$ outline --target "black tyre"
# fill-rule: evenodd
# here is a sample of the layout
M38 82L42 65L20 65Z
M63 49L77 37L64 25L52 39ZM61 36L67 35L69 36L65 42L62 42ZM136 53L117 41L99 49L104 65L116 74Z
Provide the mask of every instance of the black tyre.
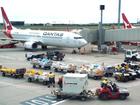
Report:
M123 77L122 80L124 82L128 82L129 80L129 78L127 77Z
M56 68L53 70L56 72L58 72L58 69Z
M38 68L41 68L41 65L38 65Z
M47 85L47 81L43 81L43 85Z
M109 77L109 74L107 73L104 74L105 77Z
M19 75L22 77L20 78L24 78L24 74Z
M14 79L15 77L16 79L20 77L18 75L14 75Z
M82 100L80 101L86 101L86 97L84 96L83 95L80 99Z
M136 56L134 56L130 59L133 61L137 61L137 60Z
M33 68L36 68L36 65L33 65Z
M5 73L3 71L2 76L5 76Z
M104 100L108 100L109 98L107 93L103 93L99 95L99 99Z
M99 78L96 76L92 77L96 80Z
M32 79L30 78L28 78L28 82L32 82Z
M120 94L120 99L122 100L124 100L128 97L124 94Z

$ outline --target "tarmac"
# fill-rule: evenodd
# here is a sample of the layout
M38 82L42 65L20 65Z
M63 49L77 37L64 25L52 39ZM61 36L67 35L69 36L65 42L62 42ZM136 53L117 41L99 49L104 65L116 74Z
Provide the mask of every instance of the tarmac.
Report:
M30 83L25 79L18 79L7 77L2 77L0 74L0 105L84 105L82 104L91 105L124 105L122 104L131 105L139 105L140 99L139 101L140 93L140 89L139 91L140 83L140 79L136 79L135 81L125 82L127 83L115 82L121 87L127 88L130 92L130 96L125 100L111 100L103 101L96 98L91 100L81 101L77 99L71 99L57 100L51 95L51 91L55 89L56 88L49 88L39 83ZM82 55L80 54L71 54L72 49L64 49L58 48L60 49L54 48L50 48L47 50L60 50L66 54L66 55L63 62L68 63L73 63L78 65L92 63L102 64L104 61L105 65L112 65L120 63L122 63L124 59L124 54L120 53L116 55L106 54L101 54L97 52L89 53L89 52ZM25 67L28 69L32 68L31 64L25 59L25 55L27 52L26 50L25 52L23 47L17 47L19 48L4 49L0 49L0 64L6 67L16 68L20 68ZM88 79L89 84L88 87L89 89L94 90L100 86L100 80ZM43 51L39 50L35 52L33 53L44 53L47 51ZM64 75L63 74L59 73L56 73L56 80L60 75ZM112 77L108 78L114 81L116 80Z

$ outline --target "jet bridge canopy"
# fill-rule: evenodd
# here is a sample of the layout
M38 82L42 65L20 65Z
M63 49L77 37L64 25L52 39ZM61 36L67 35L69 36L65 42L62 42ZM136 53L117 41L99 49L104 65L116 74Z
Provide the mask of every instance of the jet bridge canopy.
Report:
M108 30L105 31L105 41L140 41L140 28L134 28L132 29L122 29Z

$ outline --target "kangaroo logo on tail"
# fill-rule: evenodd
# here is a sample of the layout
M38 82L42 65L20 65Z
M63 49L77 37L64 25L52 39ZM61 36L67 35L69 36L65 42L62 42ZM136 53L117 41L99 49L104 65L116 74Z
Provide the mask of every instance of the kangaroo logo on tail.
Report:
M12 38L11 32L12 28L13 30L12 25L9 20L2 6L1 9L3 19L3 23L4 33L7 37Z
M130 24L124 13L122 13L123 23L124 29L128 29L133 27L131 23Z

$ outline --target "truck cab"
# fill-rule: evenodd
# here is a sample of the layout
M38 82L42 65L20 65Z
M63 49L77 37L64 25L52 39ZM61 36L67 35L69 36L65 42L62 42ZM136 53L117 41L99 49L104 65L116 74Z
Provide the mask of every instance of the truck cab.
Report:
M125 55L125 60L131 60L135 61L140 60L140 55L137 50L126 50Z

